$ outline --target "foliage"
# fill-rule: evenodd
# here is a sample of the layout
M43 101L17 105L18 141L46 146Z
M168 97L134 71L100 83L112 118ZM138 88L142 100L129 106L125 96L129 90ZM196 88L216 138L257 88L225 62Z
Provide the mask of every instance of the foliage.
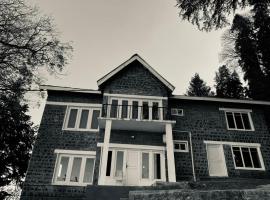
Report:
M29 86L36 77L35 74L38 67L45 66L51 72L57 72L62 70L64 65L66 64L72 49L68 43L61 43L57 37L57 33L50 17L38 15L38 9L27 6L22 0L2 0L0 3L0 65L1 69L0 74L0 88L9 88L19 79L25 82L24 86Z
M29 115L27 115L28 107L24 100L25 91L30 88L39 79L38 70L42 67L46 68L50 73L59 73L67 63L72 51L72 47L67 43L63 43L58 39L58 34L50 17L39 15L38 9L28 6L21 0L1 0L0 3L0 92L0 161L0 188L14 182L19 185L25 176L26 171L31 152L32 146L35 138L36 128L34 127ZM8 195L10 195L1 189L0 196L1 199Z
M231 73L227 67L227 66L224 65L220 67L219 68L218 72L216 72L215 80L216 84L215 85L216 91L216 95L217 97L226 98L243 98L244 96L244 89L241 82L238 74L235 70Z
M186 95L191 96L212 96L212 93L210 92L211 88L208 86L206 84L200 77L198 73L194 73L196 74L192 77L190 82L189 83L190 85L187 90Z
M224 46L222 55L224 60L228 63L232 61L237 61L239 65L244 73L244 80L248 81L248 96L254 99L259 99L270 100L270 93L269 89L270 77L270 52L269 48L270 42L270 18L265 21L267 22L262 22L266 28L258 24L256 26L256 19L254 19L255 14L253 15L244 16L238 15L235 16L231 27L229 31L223 36ZM262 35L262 28L264 33Z
M28 106L21 102L22 97L23 93L19 92L20 84L17 84L11 91L1 92L0 95L0 142L1 144L0 149L1 153L0 158L0 175L1 173L0 182L0 188L7 185L14 181L18 184L20 184L25 175L32 148L32 145L34 141L36 129L34 128L32 123L30 120L30 116L25 113L28 111ZM0 195L4 196L9 195L3 191L0 194ZM18 92L13 92L16 90Z
M177 0L177 6L180 10L179 16L184 20L187 20L193 24L197 25L200 30L204 30L209 31L213 29L218 29L223 27L229 24L229 19L230 15L235 13L238 10L252 7L252 8L260 10L266 5L270 3L270 0L228 0L224 1L220 0Z

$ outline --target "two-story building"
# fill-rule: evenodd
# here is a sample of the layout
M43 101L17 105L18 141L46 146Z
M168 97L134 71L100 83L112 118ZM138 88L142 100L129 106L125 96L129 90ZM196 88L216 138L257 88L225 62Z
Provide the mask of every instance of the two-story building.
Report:
M269 130L265 118L265 108L270 107L270 102L249 100L226 99L211 97L192 97L172 94L174 87L139 56L135 55L97 81L98 90L83 89L52 86L41 86L48 94L44 111L22 193L22 199L61 199L61 197L76 199L81 199L88 185L135 186L149 186L157 182L178 182L186 180L199 180L216 178L231 179L239 178L270 179L270 141Z

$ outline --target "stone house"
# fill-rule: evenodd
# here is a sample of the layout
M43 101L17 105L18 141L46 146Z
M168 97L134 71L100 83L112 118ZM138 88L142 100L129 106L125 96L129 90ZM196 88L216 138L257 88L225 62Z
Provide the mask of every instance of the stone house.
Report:
M172 94L174 87L139 56L135 55L97 81L99 90L92 90L44 85L40 88L47 91L48 95L37 138L29 165L21 199L82 199L86 189L100 185L117 186L150 186L157 182L174 182L203 180L210 179L270 179L270 142L269 129L265 118L266 108L270 106L270 102L249 100L226 99L211 97L192 97Z

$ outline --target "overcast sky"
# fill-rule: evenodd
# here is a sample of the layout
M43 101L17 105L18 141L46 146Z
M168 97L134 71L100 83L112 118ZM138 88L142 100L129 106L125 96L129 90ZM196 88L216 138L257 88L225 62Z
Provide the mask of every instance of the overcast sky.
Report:
M96 81L104 75L122 63L136 53L138 54L165 78L176 87L174 94L181 94L185 93L191 77L197 72L209 85L213 85L214 74L220 64L218 56L221 50L221 35L224 30L208 32L209 33L199 31L196 27L185 21L182 21L178 15L179 11L174 0L67 0L27 0L32 4L38 6L43 13L52 16L63 41L71 41L74 48L73 57L70 63L66 68L66 75L56 79L54 76L48 77L44 84L85 88L97 89L97 85ZM38 122L44 107L42 106L38 109L36 108L30 111L34 121Z

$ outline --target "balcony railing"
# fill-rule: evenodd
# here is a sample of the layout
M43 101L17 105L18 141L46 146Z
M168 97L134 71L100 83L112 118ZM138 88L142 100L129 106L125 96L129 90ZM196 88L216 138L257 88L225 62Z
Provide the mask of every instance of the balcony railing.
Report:
M167 107L160 107L153 105L154 106L145 105L141 106L137 105L119 105L107 104L103 104L102 115L102 117L108 118L138 120L171 120L171 116Z

